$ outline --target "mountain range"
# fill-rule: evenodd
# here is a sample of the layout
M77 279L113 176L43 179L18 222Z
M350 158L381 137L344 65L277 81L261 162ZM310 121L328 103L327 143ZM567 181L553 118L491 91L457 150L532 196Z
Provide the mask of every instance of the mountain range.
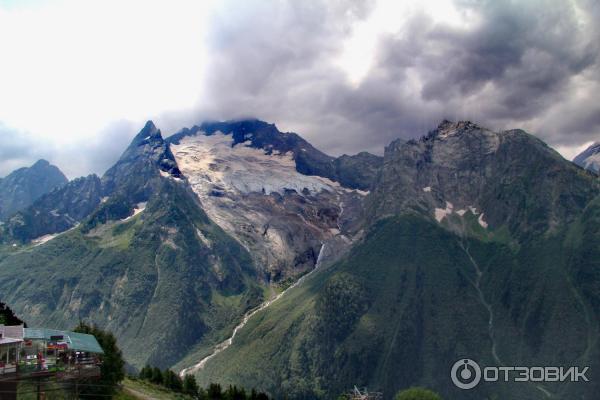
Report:
M63 185L67 182L67 178L56 166L52 165L46 160L39 160L30 167L19 168L0 180L0 221L27 207L43 195L58 187Z
M600 142L596 142L591 145L585 150L574 158L573 162L582 167L596 173L600 173Z
M600 217L599 180L589 160L596 152L590 148L572 164L538 138L520 130L495 132L468 121L445 121L419 139L393 141L381 157L367 153L334 157L322 153L297 134L280 132L274 125L258 120L206 122L165 137L149 120L117 161L101 178L94 175L55 183L3 217L0 233L0 293L4 301L30 324L69 328L84 318L114 332L132 369L148 364L194 373L201 383L218 382L259 388L278 398L334 398L356 385L383 391L385 399L404 387L425 385L450 398L591 398L600 388ZM460 391L450 380L450 366L460 358L473 358L485 365L590 365L589 383L485 383L470 391ZM3 192L3 204L18 204L12 191Z

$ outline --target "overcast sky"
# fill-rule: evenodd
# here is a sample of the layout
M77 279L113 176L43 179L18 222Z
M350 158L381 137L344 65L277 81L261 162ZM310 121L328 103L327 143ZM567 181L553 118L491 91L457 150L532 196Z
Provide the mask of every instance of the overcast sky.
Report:
M147 119L153 119L165 136L206 119L255 117L276 123L281 130L298 132L323 151L335 155L366 150L381 154L384 146L396 137L417 137L434 128L443 118L455 120L470 119L493 129L523 128L545 140L569 159L600 136L600 1L512 1L492 0L402 1L309 0L305 1L243 0L231 1L27 0L0 0L0 177L17 167L31 164L42 157L58 165L70 178L94 172L101 175L115 160Z

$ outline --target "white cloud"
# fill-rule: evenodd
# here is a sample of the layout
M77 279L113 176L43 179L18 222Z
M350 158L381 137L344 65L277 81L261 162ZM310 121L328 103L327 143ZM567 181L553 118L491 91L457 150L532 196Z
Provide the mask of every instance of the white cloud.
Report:
M441 118L470 119L493 129L523 128L547 141L568 157L583 143L598 139L600 130L598 40L598 8L586 1L475 2L468 0L311 0L307 1L221 0L163 0L0 0L0 136L20 145L1 144L0 175L18 163L30 164L41 156L55 162L71 177L92 172L101 173L112 163L146 119L153 119L166 134L206 119L223 119L255 116L275 123L283 130L295 130L320 149L334 155L365 150L378 153L393 139L419 136L437 125Z
M62 0L36 3L21 7L17 4L4 8L0 4L0 89L0 121L41 138L50 138L58 145L91 138L113 121L124 119L139 122L168 111L192 109L200 99L206 55L204 44L207 24L215 2L174 0L170 1L124 1L110 0L98 1Z
M477 16L467 10L460 11L451 0L423 0L418 2L407 0L379 0L368 18L356 21L353 27L352 32L344 44L336 63L346 72L349 80L354 86L358 86L367 74L372 66L375 57L378 44L383 35L390 34L401 34L406 24L418 15L425 15L435 23L439 23L456 28L467 29L475 24L477 20Z

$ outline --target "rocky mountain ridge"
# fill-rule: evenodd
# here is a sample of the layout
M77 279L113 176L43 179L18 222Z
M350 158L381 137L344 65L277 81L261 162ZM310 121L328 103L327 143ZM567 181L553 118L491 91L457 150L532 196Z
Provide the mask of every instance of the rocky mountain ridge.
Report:
M597 386L518 385L482 386L470 393L458 392L448 379L448 368L458 358L471 357L487 365L590 365L599 372L600 261L600 189L596 175L568 162L541 141L521 130L495 132L467 121L445 121L420 139L391 142L382 159L366 154L334 158L321 153L295 134L280 133L274 125L254 120L202 124L165 139L153 123L148 122L119 159L101 178L93 176L70 183L42 197L14 221L24 235L21 242L0 246L0 289L13 309L36 324L68 328L80 319L89 319L117 333L131 365L152 364L183 369L206 359L216 345L228 342L227 347L193 372L201 381L250 386L289 398L334 398L353 385L382 389L387 399L403 386L426 385L451 398L517 397L534 399L583 397L596 392ZM31 242L32 237L54 229L69 230L43 241ZM307 277L267 307L260 306L303 277ZM252 315L229 343L228 339L245 315ZM591 382L600 382L595 372Z
M59 169L45 160L39 160L30 167L24 167L16 170L5 177L0 179L0 220L4 220L16 212L25 208L31 204L40 197L53 189L66 183L67 179Z
M246 323L231 345L195 372L200 382L251 384L275 394L292 398L333 398L353 385L378 388L388 399L402 387L429 386L449 398L517 398L539 399L589 396L597 386L545 384L483 385L469 392L460 391L449 380L449 368L455 361L466 357L478 360L483 365L597 365L600 318L600 278L595 256L600 242L598 227L600 190L595 176L568 162L542 142L520 130L493 132L472 123L444 121L438 128L417 140L393 142L386 150L383 168L366 202L365 236L353 245L348 256L325 266L302 285Z
M386 148L383 168L370 201L370 218L374 219L407 211L413 211L434 217L438 221L451 214L462 217L467 214L477 217L482 228L498 229L504 225L511 234L518 236L529 234L540 234L550 231L556 227L573 221L573 216L582 211L586 205L598 192L598 185L590 181L591 175L580 170L539 139L521 130L494 132L467 121L454 122L444 121L436 129L419 139L392 144Z
M15 215L4 231L4 245L0 249L0 287L6 300L33 323L68 328L80 319L90 320L116 332L129 362L137 367L147 362L167 367L189 354L202 354L212 343L220 341L247 311L314 268L323 242L332 245L331 259L339 257L349 246L357 228L353 215L361 213L364 194L323 177L305 175L298 172L289 154L275 154L244 144L230 145L231 136L218 134L187 136L178 144L167 142L154 124L148 122L114 165L100 178L93 176L73 181L44 196L26 210ZM222 139L224 143L205 143L205 139ZM255 172L254 181L247 180L249 170ZM160 351L171 342L168 356ZM25 287L36 287L36 291L26 291ZM271 178L271 186L261 190Z
M100 177L93 175L88 176L75 179L55 189L36 200L32 205L10 217L5 226L5 232L7 236L22 243L26 243L33 240L49 240L53 235L71 229L96 209L103 199Z
M190 129L185 128L168 139L169 142L176 144L186 136L194 136L200 132L209 136L219 132L223 134L232 136L232 146L242 143L248 142L250 147L263 149L267 155L291 153L295 161L297 171L305 175L314 175L328 178L339 183L343 186L353 189L368 190L382 162L382 158L365 152L354 155L344 155L337 158L329 156L316 149L309 143L296 133L280 132L275 125L258 120L240 120L236 121L216 122L206 122Z

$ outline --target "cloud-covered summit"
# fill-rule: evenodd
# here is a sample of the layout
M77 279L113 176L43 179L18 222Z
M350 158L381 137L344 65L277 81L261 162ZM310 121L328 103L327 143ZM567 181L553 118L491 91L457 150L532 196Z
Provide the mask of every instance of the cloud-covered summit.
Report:
M347 76L336 67L335 60L355 25L369 22L369 15L378 7L388 8L390 13L403 11L392 3L370 5L371 9L357 13L342 13L325 5L301 6L296 2L284 3L270 9L250 8L231 26L226 23L215 24L214 55L211 59L208 85L213 113L229 117L254 115L299 132L330 152L369 150L380 153L384 145L396 137L412 137L421 135L444 118L474 120L497 129L523 127L554 145L580 144L600 137L600 108L597 96L600 80L600 69L598 65L600 9L597 3L582 1L458 1L453 4L461 15L468 15L463 24L450 23L417 10L404 19L399 14L397 30L379 32L370 68L358 84L349 81Z
M164 31L170 54L149 53L145 63L158 83L172 78L189 79L198 99L186 108L176 109L153 100L148 115L140 116L138 109L129 113L125 101L120 119L106 119L104 129L86 133L71 146L57 146L51 138L68 134L60 130L60 120L47 128L52 132L41 141L25 126L15 126L6 121L2 133L11 125L11 144L0 144L0 154L6 155L0 164L0 171L5 173L23 159L46 157L61 165L70 164L69 176L103 172L118 156L116 148L128 142L146 119L153 119L166 135L206 120L254 117L275 123L283 130L297 132L320 149L334 155L365 150L379 154L392 139L421 136L444 119L472 120L496 130L522 127L546 141L570 158L592 141L600 140L600 24L600 3L591 0L453 1L386 1L321 0L268 2L253 0L242 2L232 0L212 4L202 14L203 35L177 30L178 20L162 13L122 17L133 32L153 26ZM144 98L160 99L165 86L149 83L143 92ZM185 44L197 43L197 51L182 45L178 53L178 36L186 34ZM119 2L104 5L119 11ZM62 106L59 98L49 108ZM128 79L125 72L114 79ZM195 15L191 10L185 26ZM158 61L161 69L151 70Z

